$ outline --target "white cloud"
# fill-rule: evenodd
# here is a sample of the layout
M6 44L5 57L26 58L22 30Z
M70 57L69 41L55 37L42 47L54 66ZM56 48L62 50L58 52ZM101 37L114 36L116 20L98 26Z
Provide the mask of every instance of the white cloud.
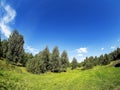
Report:
M117 48L114 46L109 47L112 49L113 49Z
M9 25L14 19L16 15L16 12L10 5L4 4L4 2L1 3L1 8L4 9L4 15L0 17L0 29L3 34L8 38L10 36L11 32L11 27L10 29Z
M88 53L87 48L78 48L80 49L76 49L77 53L87 53L87 51Z
M83 61L85 58L84 54L85 56L86 52L87 54L88 52L87 48L83 47L83 48L76 49L75 52L75 56L79 62Z
M34 55L38 53L39 51L36 49L32 47L27 45L25 48L27 52L32 53Z
M83 54L79 54L76 56L81 57L83 56Z
M120 40L117 40L117 42L120 42Z
M101 48L102 52L104 49L105 48Z
M16 11L9 5L3 2L1 2L0 5L0 11L3 11L4 15L3 13L3 17L1 13L0 18L0 29L2 33L3 33L5 37L9 38L9 37L11 33L11 29L10 25L14 20L16 15ZM38 50L27 45L25 47L26 51L27 51L33 54L34 55L38 53Z

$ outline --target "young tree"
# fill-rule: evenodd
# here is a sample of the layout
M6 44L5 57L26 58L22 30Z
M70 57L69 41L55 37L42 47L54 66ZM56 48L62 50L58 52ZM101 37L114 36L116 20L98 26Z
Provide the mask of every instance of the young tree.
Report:
M69 64L68 56L66 51L64 50L62 54L61 55L61 71L67 72L66 71Z
M13 63L14 64L20 64L20 66L23 62L24 50L23 48L24 42L23 36L18 33L19 32L15 30L14 32L13 30L13 32L10 36L8 40L8 46L7 59L8 61Z
M58 47L54 47L51 57L51 59L50 63L52 67L51 70L53 72L60 72L60 67L61 63L60 60Z
M88 57L90 58L86 57L86 59L84 61L84 68L82 69L89 69L93 68L93 67L95 64L94 57L92 56Z
M78 62L77 64L77 59L74 57L71 63L72 65L72 70L76 68L77 68Z

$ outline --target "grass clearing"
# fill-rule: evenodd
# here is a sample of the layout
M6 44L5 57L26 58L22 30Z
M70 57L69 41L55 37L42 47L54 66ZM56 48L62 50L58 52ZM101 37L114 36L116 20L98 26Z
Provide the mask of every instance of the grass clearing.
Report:
M8 65L7 68L8 66L9 70L4 67L6 67L6 65L3 60L2 62L0 59L0 64L2 68L0 70L0 90L7 90L5 89L12 90L120 90L120 68L116 68L111 66L99 66L95 67L92 69L87 70L83 71L79 69L73 70L68 69L68 71L66 72L58 73L54 73L48 72L44 74L37 75L29 73L28 73L24 67L19 67L15 66L14 69L10 68L14 66Z

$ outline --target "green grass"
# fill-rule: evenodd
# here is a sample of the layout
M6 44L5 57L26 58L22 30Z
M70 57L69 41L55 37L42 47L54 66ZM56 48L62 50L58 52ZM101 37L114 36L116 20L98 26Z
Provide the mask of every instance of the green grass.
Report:
M58 73L53 73L49 72L44 74L37 75L33 74L27 72L25 68L21 67L14 66L10 65L6 65L5 62L0 60L0 90L36 90L120 90L120 68L115 68L111 66L98 66L92 69L87 70L83 71L79 69L73 70L68 69L68 72Z

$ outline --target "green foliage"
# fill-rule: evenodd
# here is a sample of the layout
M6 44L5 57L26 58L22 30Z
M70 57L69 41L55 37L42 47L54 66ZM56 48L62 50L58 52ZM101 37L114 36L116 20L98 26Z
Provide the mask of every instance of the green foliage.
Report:
M0 60L2 56L2 46L1 39L1 35L0 38Z
M110 59L109 55L105 54L103 60L102 61L102 65L108 65L110 63Z
M8 41L7 40L3 40L2 43L2 50L3 58L6 58L6 56L8 49Z
M8 46L7 59L8 62L12 62L14 64L19 65L17 64L21 65L23 63L24 51L23 47L24 43L24 41L23 36L18 33L19 32L15 30L14 32L13 30L13 32L10 36L8 40Z
M23 66L26 66L27 61L33 58L33 57L32 53L28 53L24 52L24 55Z
M87 58L87 56L84 62L84 68L82 69L89 69L93 68L94 64L94 59L91 55L91 57Z
M54 72L63 72L67 71L67 68L69 64L67 53L68 52L64 51L63 52L61 55L61 59L59 56L59 52L58 47L55 47L53 50L52 55L49 51L49 49L47 46L45 49L38 54L33 57L32 59L28 60L26 61L28 61L26 66L28 71L36 74L44 73L49 71Z
M112 64L111 65L115 67L120 67L120 60L119 60L112 62Z
M28 60L26 67L28 71L32 73L37 74L43 73L43 67L41 66L43 66L41 61L40 58L36 57L35 57L30 60Z
M50 69L50 55L49 48L47 46L42 52L41 58L42 64L41 68L42 67L43 68L43 72L49 71Z
M117 48L117 49L110 53L109 54L101 55L98 57L97 56L93 57L92 56L85 59L84 61L83 68L85 69L89 69L97 65L106 65L110 64L111 61L119 60L120 58L120 48ZM92 57L92 58L91 59L91 57Z
M62 71L66 72L67 70L68 65L69 67L69 62L67 53L68 52L64 51L63 52L61 55L61 71Z
M51 70L53 72L60 72L60 67L61 63L60 60L58 47L54 47L53 51L51 55L51 58L50 63L52 67Z
M77 61L78 60L74 57L71 63L72 65L72 69L71 67L72 70L76 68L77 68L78 64Z

